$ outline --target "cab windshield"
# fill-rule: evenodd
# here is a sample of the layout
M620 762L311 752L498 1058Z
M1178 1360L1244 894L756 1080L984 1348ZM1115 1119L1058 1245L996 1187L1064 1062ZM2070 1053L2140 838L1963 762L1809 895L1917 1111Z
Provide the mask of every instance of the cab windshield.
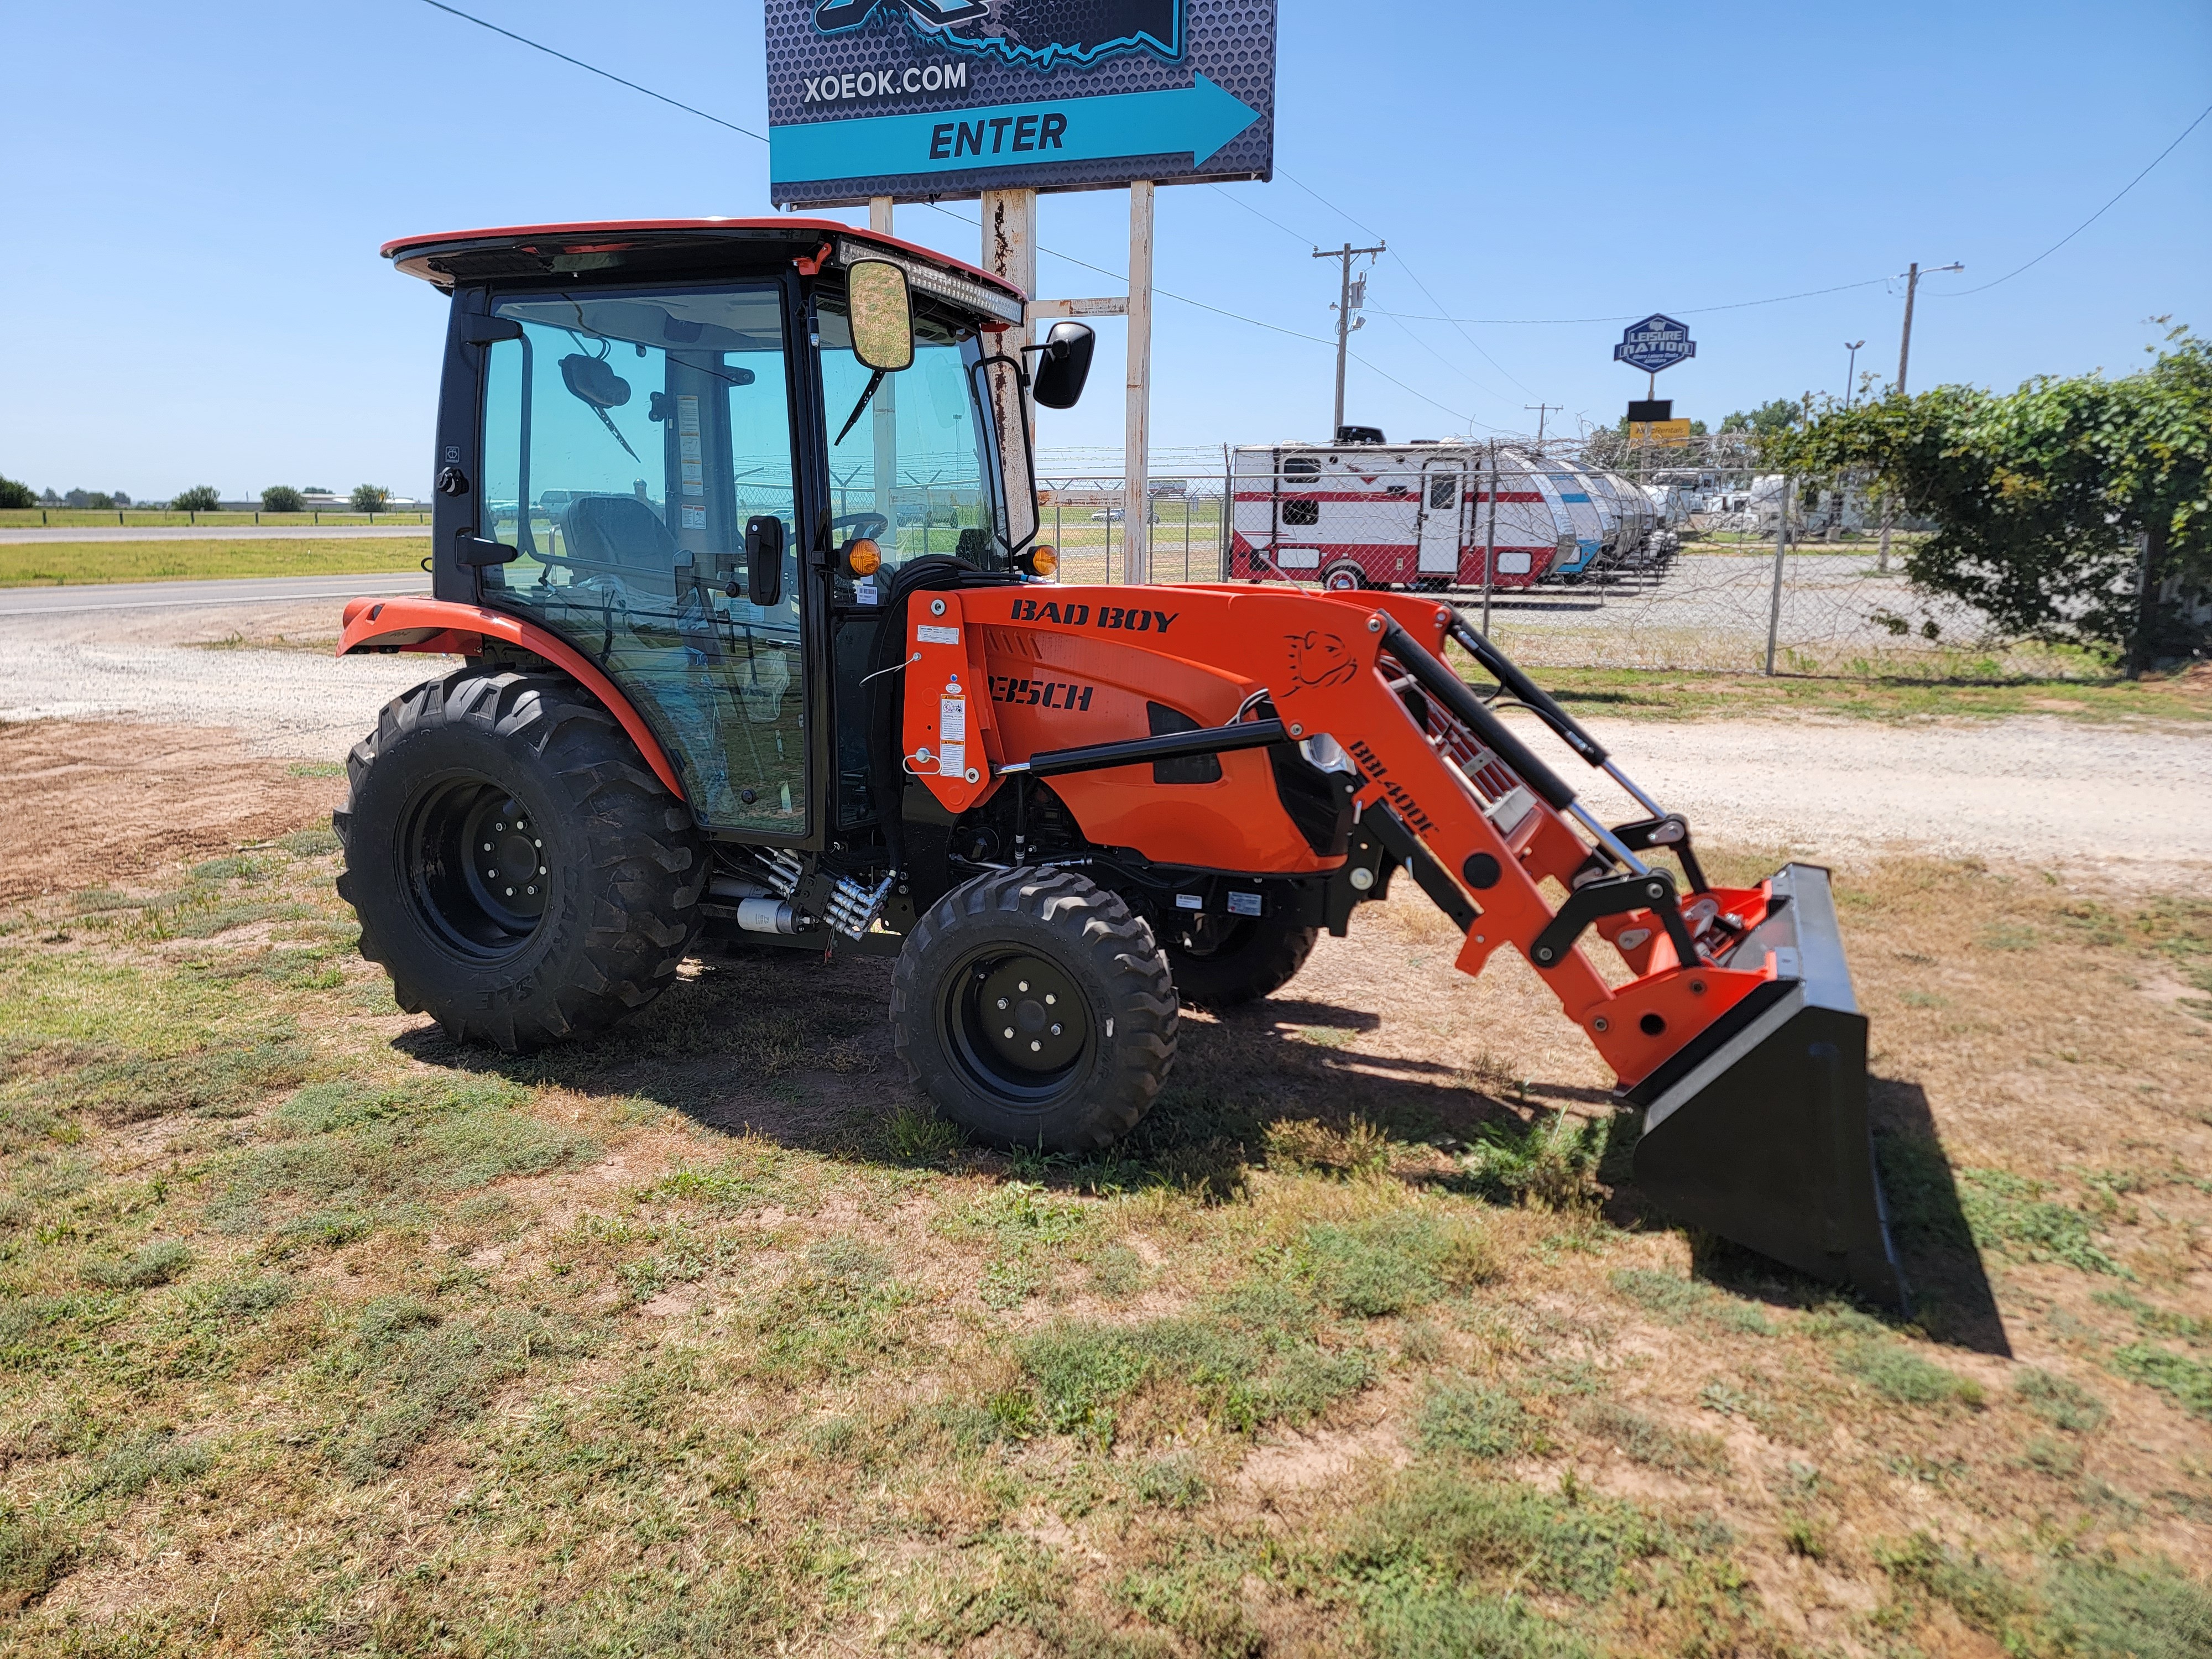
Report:
M854 356L844 296L824 288L817 303L834 544L840 547L858 536L873 538L882 551L884 582L897 565L928 554L957 555L983 568L1000 568L1006 558L1005 508L997 489L996 442L978 395L982 352L974 331L936 319L917 306L912 366L878 378Z

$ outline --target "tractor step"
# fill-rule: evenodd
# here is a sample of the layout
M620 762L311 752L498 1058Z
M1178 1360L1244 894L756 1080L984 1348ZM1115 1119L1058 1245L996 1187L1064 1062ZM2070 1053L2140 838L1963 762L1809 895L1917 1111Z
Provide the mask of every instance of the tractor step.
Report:
M1871 1301L1902 1309L1908 1304L1874 1158L1868 1115L1867 1020L1856 1007L1826 870L1792 863L1771 878L1772 903L1767 918L1735 944L1729 965L1758 968L1771 952L1778 975L1766 993L1747 999L1630 1096L1646 1109L1632 1165L1637 1186L1663 1211L1830 1283L1850 1285Z

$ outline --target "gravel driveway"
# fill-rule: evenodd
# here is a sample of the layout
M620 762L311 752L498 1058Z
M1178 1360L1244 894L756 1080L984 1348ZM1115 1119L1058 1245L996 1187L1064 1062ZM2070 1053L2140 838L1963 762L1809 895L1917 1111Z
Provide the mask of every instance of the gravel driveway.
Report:
M1896 724L1832 719L1589 722L1632 777L1715 841L1777 846L1832 861L1903 850L2100 870L2124 881L2163 883L2202 876L2212 865L2212 738L2199 729L2085 724L2037 715L1999 720ZM446 659L410 656L332 659L337 600L0 617L0 719L109 717L237 731L251 753L276 757L336 760L373 726L378 708L399 691L443 670ZM1635 815L1628 801L1562 752L1553 763L1604 812L1615 819ZM320 641L298 649L224 648L214 643L235 636Z

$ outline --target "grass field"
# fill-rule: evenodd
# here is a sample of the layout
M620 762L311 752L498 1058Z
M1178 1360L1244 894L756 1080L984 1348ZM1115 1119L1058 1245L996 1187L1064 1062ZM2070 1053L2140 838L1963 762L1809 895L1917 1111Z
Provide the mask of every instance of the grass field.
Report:
M1896 862L1845 880L1841 911L1875 1036L1882 1159L1921 1315L1900 1322L1665 1225L1638 1202L1597 1067L1517 967L1462 981L1433 913L1393 900L1270 1003L1223 1020L1188 1013L1169 1094L1121 1151L1084 1163L984 1153L915 1107L883 1032L884 963L711 953L622 1034L520 1060L450 1046L355 956L327 831L313 828L129 888L90 886L0 925L0 1652L75 1653L1286 1655L2198 1656L2212 1650L2211 1182L2212 910L2199 896L2118 901L1979 866Z
M428 536L421 538L241 540L234 543L213 539L135 542L54 542L0 544L0 587L50 585L375 573L416 569L430 550Z
M205 512L196 514L133 508L105 509L36 508L0 508L0 528L33 527L237 527L254 525L310 529L319 526L428 524L428 509L408 509L371 515L331 509L291 514L240 512Z
M1946 677L1936 664L1928 678L1739 674L1545 666L1536 677L1569 711L1581 716L1626 716L1662 720L1812 714L1897 720L2045 714L2085 721L2140 720L2194 722L2212 720L2212 666L2150 675L2132 682L2111 674L2047 678L1975 676L1963 663L1957 677ZM1462 672L1479 678L1470 659L1457 658ZM2084 676L2097 675L2093 665L2080 664Z

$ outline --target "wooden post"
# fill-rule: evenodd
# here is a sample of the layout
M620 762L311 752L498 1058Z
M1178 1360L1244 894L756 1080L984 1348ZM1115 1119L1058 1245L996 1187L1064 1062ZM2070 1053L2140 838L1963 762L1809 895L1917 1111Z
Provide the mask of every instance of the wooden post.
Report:
M1139 180L1130 185L1130 237L1125 441L1124 580L1140 585L1151 580L1147 460L1155 184Z

